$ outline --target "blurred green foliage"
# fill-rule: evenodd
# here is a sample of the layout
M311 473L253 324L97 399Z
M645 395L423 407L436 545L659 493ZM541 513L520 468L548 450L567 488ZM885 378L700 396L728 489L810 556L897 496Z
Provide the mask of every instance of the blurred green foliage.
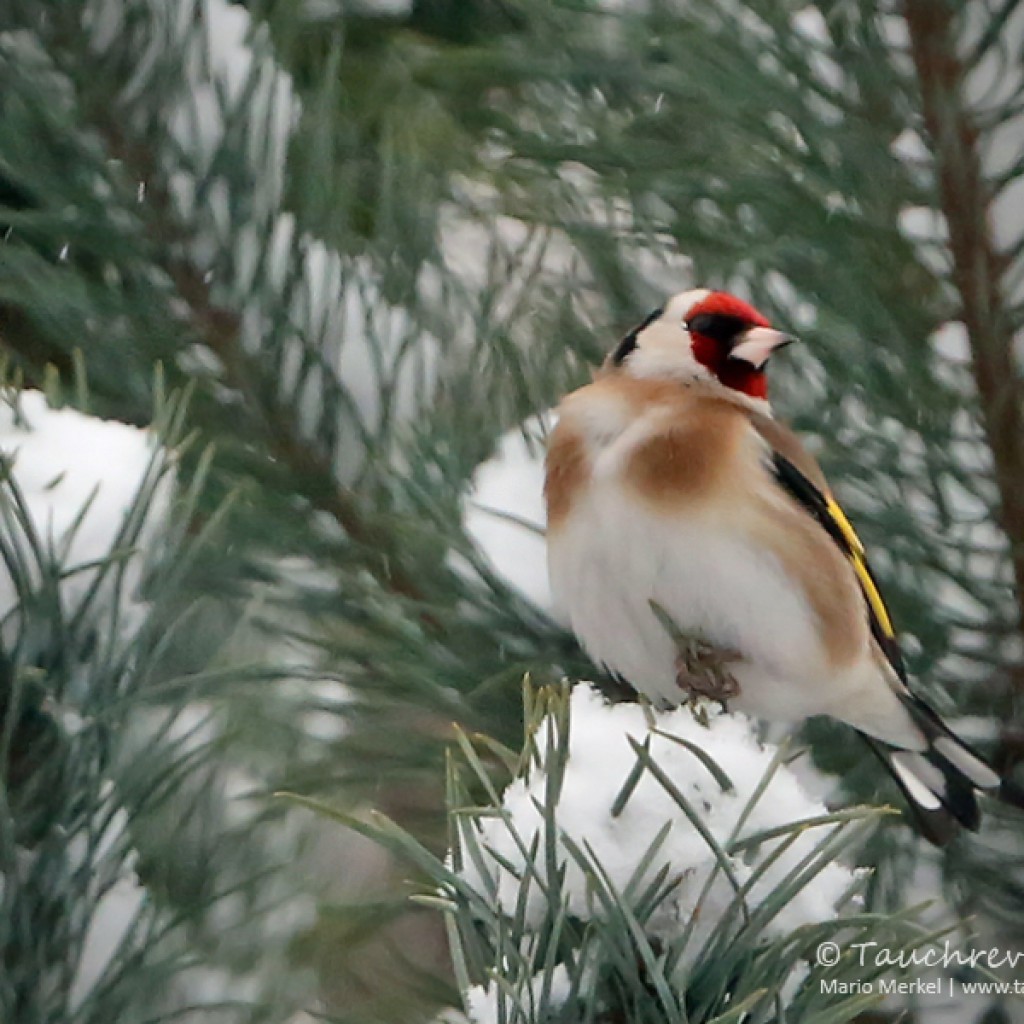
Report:
M935 332L963 309L941 223L942 150L928 134L902 12L872 3L640 2L617 9L584 0L420 0L385 14L368 4L250 3L249 73L230 40L247 11L227 4L101 3L6 0L0 19L0 333L12 370L39 387L56 371L69 380L81 352L93 411L145 424L153 413L155 365L170 386L192 389L187 423L218 451L197 508L197 528L234 495L222 539L192 566L176 607L206 602L173 662L202 673L224 635L235 637L229 660L256 657L272 665L253 700L224 687L224 744L258 769L259 784L381 806L440 849L442 752L455 721L513 743L521 733L520 680L594 674L567 635L490 574L462 533L461 504L472 472L504 430L558 400L664 294L698 282L742 292L806 343L776 378L776 406L810 437L869 548L922 685L944 711L978 715L981 744L1011 769L1020 756L1016 683L1021 641L1010 554L1024 538L1008 535L970 365L970 336L951 353ZM952 850L944 864L958 900L1019 940L1019 824L1007 819L975 844ZM1020 93L974 110L971 83L1011 51L1016 3L962 10L944 45L971 49L959 93L982 152L1019 107ZM870 799L886 784L845 733L814 724L822 764L842 772L852 796ZM878 898L898 899L914 861L914 839L896 825L874 847ZM345 701L324 701L307 683L317 675L346 684ZM1005 258L1006 303L1019 276L1021 246L1011 240ZM320 736L306 726L311 709L338 726ZM453 571L453 552L477 564L478 576ZM234 51L233 74L216 69Z

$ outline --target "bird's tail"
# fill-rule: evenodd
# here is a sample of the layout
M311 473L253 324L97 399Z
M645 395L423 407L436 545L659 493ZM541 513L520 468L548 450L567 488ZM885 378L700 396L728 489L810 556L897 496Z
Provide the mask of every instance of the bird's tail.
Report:
M975 832L979 828L981 818L977 797L978 790L1024 810L1024 789L1008 779L1003 778L965 742L955 735L926 702L908 692L898 696L915 724L925 737L928 745L924 751L913 751L892 747L869 736L865 737L872 749L888 768L906 798L923 835L937 845L944 845L958 833L961 826Z

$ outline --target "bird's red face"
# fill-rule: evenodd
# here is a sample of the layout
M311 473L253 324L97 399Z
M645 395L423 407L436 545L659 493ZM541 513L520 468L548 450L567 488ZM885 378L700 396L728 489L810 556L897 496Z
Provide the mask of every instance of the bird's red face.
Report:
M712 379L753 399L765 400L767 396L766 364L772 352L794 339L773 328L766 318L749 304L728 293L700 289L677 294L662 308L653 313L621 342L608 359L609 368L622 368L632 375L651 378Z
M684 323L690 335L693 355L697 362L709 370L722 384L755 398L767 399L767 379L764 367L771 352L785 342L784 337L772 329L768 320L751 305L725 292L711 292L707 297L697 302L687 313ZM765 332L762 337L768 344L756 345L759 330Z

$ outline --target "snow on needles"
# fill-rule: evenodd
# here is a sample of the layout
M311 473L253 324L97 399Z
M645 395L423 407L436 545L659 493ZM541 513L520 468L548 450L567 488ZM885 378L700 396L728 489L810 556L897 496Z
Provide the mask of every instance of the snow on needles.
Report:
M716 855L663 785L646 769L618 816L612 816L613 804L638 762L627 737L649 745L651 758L675 785L720 846L727 848L743 815L739 838L828 813L826 806L806 793L793 772L780 764L757 802L747 808L778 750L758 742L751 721L739 714L711 713L705 727L688 708L652 714L655 727L698 746L724 770L736 788L726 792L691 750L651 730L647 719L653 712L635 704L610 705L586 685L578 685L571 696L568 756L554 817L558 832L556 862L567 870L561 896L571 913L586 921L600 915L602 905L586 876L569 852L565 840L590 851L617 893L641 892L664 865L678 884L645 921L646 934L667 941L680 937L691 921L709 875L717 874L703 900L682 962L690 963L734 903L735 889L717 865ZM463 876L478 892L494 892L498 909L514 916L524 883L530 886L524 910L528 928L539 926L549 905L541 886L547 886L546 857L533 859L536 884L526 872L523 854L543 831L549 776L539 770L512 783L503 795L504 816L477 819L473 827L483 852L482 862L464 856ZM787 935L799 926L836 919L841 902L858 880L859 873L833 861L799 890L764 928L765 938ZM730 857L732 871L741 886L763 868L746 897L747 907L754 908L826 837L821 828L807 828L771 863L786 834ZM666 840L638 879L634 877L666 822L670 824Z
M32 527L46 555L61 567L60 598L66 615L76 609L97 578L96 563L124 544L136 551L166 515L172 486L171 473L164 473L156 486L145 523L137 535L123 539L122 531L155 458L160 458L151 433L116 421L106 421L69 409L51 409L42 393L28 390L0 402L0 449L6 472L21 492ZM130 602L141 576L141 559L134 554L125 560L119 582L122 597ZM9 565L0 575L0 618L6 618L20 599ZM39 585L41 567L35 564L29 571L29 584ZM21 549L29 551L30 546L17 537ZM3 532L11 535L9 524Z
M160 158L179 217L194 228L187 243L189 256L216 302L239 313L241 343L252 355L273 361L281 405L291 409L299 435L330 445L332 466L340 481L351 482L363 468L366 435L378 435L386 423L409 422L432 392L442 344L407 311L385 300L374 261L363 254L346 254L301 227L306 218L282 207L291 141L302 113L301 99L288 71L278 60L267 24L241 6L225 0L182 0L179 27L169 30L167 45L180 48L184 87L167 99L167 143ZM181 364L189 373L220 374L219 357L198 345L180 355ZM333 442L322 424L336 422L338 436ZM230 387L224 387L222 401L235 401ZM426 295L427 275L418 283Z
M571 991L571 981L564 965L556 965L546 978L542 972L531 980L527 987L526 997L531 1011L529 1020L543 1020L542 1011L558 1009L567 1002ZM493 982L486 986L475 986L466 992L464 998L466 1004L467 1018L476 1024L496 1024L509 1018L508 1010L501 1005L503 993L500 984ZM448 1020L455 1024L455 1019L449 1016Z
M546 522L543 494L545 441L556 422L554 411L547 411L531 418L506 433L499 441L495 455L477 468L463 504L463 519L466 530L484 560L495 574L541 609L550 611L552 603L547 573L545 532Z

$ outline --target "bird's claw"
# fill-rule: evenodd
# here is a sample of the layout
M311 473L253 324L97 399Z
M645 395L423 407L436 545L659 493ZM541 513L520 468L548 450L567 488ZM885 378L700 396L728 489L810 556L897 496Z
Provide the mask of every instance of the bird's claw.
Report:
M652 599L649 603L653 613L671 638L677 652L675 664L677 686L688 695L688 702L695 713L701 698L708 698L719 702L723 709L727 711L727 701L739 695L740 687L729 669L730 665L740 659L740 653L732 649L715 646L703 638L684 633L660 604ZM702 716L706 725L706 712Z
M731 650L718 648L700 638L687 638L679 647L679 653L675 663L677 684L688 696L691 704L705 698L717 701L727 710L727 701L739 695L740 687L729 669L730 665L739 659L739 654Z

